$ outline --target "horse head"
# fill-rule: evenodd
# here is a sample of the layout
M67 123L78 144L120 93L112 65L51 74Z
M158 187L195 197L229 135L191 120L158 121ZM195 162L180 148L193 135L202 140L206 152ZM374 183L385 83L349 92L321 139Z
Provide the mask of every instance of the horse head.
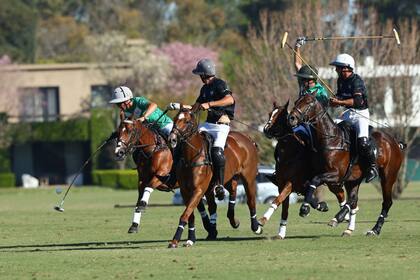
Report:
M135 147L135 143L139 138L140 131L139 127L140 123L139 121L134 121L126 119L120 124L118 132L118 136L117 145L114 152L117 160L124 160L128 153L133 151Z
M168 138L169 143L171 148L175 148L179 142L185 141L197 131L198 124L196 120L196 109L189 109L182 106L180 110L173 120L174 123L173 128Z
M275 102L273 102L273 109L269 114L269 118L267 122L264 127L263 131L266 137L270 139L274 137L275 138L280 137L284 135L289 132L290 128L287 125L287 121L288 113L287 109L290 101L286 101L288 102L284 106L280 106Z
M314 95L310 94L306 94L297 100L294 107L290 113L288 117L288 122L289 126L294 127L306 122L307 123L317 118L317 116L326 112L326 111L323 107L320 102L318 102Z

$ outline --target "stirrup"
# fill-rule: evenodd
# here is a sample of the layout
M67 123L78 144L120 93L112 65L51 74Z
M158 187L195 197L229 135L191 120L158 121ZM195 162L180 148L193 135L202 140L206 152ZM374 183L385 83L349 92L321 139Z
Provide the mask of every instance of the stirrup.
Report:
M365 182L368 183L370 182L378 176L378 172L376 168L377 167L370 167L368 173L368 175L366 177Z

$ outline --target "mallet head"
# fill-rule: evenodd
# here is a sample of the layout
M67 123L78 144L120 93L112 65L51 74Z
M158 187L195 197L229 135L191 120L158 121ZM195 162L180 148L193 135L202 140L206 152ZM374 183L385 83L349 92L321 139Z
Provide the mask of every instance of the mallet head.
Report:
M285 32L282 39L281 44L281 48L285 48L283 47L285 46L287 42L288 32Z
M64 208L63 208L59 206L55 206L54 209L55 210L59 212L64 212Z

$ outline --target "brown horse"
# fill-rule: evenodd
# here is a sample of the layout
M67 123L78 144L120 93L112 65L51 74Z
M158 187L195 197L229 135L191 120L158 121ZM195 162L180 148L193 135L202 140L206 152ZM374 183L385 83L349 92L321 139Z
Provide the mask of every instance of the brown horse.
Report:
M282 209L280 225L277 237L284 240L286 233L286 228L288 216L289 202L288 198L291 192L304 193L304 188L305 182L313 177L315 172L310 166L311 155L312 151L304 147L304 143L293 131L287 124L288 113L287 109L289 101L283 106L278 106L273 102L273 109L269 115L269 119L264 127L264 133L269 139L274 138L278 141L276 146L274 155L276 162L276 175L274 183L278 186L279 194L274 200L269 208L265 213L262 218L259 219L259 223L263 226L267 223L271 216L281 203ZM330 185L329 188L336 196L341 207L346 204L344 192L342 186ZM321 202L318 210L326 212L328 208L325 202Z
M365 167L361 161L353 162L350 152L350 148L344 132L332 119L326 110L317 100L313 95L305 95L298 100L295 105L288 118L289 124L293 127L299 124L305 123L313 128L315 132L314 136L318 151L322 154L318 157L322 159L321 165L321 171L311 180L310 185L316 187L324 183L329 184L340 184L345 182L352 190L349 199L349 203L339 211L336 216L337 222L341 222L344 215L350 211L357 211L358 193L359 187L364 177ZM392 136L382 131L374 131L371 136L376 144L378 153L376 161L379 169L379 174L383 198L382 208L381 213L374 227L368 233L368 235L379 235L392 203L392 189L397 178L400 167L403 160L403 151L404 145L400 143ZM315 203L310 202L313 208Z
M174 120L174 126L168 140L173 148L178 144L182 144L182 167L178 169L177 176L178 181L181 187L181 193L186 204L186 208L180 218L179 224L173 239L168 246L171 248L176 248L181 238L184 227L188 223L193 222L194 218L194 211L204 194L213 194L213 189L210 185L212 177L212 168L208 150L209 146L209 142L204 134L200 133L198 129L198 122L194 111L184 108L179 111ZM236 196L237 181L240 177L243 181L247 197L247 203L249 208L251 219L251 229L257 234L262 234L262 229L258 224L256 216L256 183L255 178L257 173L258 155L256 144L248 137L241 133L233 131L229 133L225 150L226 159L225 176L225 187L230 192L228 211L227 215L231 225L235 228L239 227L239 222L234 215L234 208ZM190 239L190 230L186 245L190 246L194 244L195 240ZM215 227L215 208L212 214L212 221Z
M146 208L151 194L155 189L168 191L168 187L165 184L171 169L173 161L172 154L165 141L157 132L148 127L148 125L139 121L126 120L119 126L117 145L115 151L116 158L120 160L125 158L128 153L133 153L133 158L137 166L138 180L138 198L134 212L132 224L127 233L133 233L138 232L142 213Z
M115 150L116 157L121 160L125 158L127 154L133 153L134 162L136 163L138 175L138 198L134 212L132 224L127 233L133 233L138 232L141 216L146 208L152 192L156 189L162 191L171 191L172 189L166 185L173 162L172 154L162 136L156 130L152 128L153 124L142 123L139 121L126 120L120 125L118 133L119 134L117 146ZM211 239L215 232L211 226L210 219L206 212L203 201L200 201L198 207L201 214L203 224ZM209 205L215 204L214 198L213 194L206 196ZM176 184L175 188L180 187Z

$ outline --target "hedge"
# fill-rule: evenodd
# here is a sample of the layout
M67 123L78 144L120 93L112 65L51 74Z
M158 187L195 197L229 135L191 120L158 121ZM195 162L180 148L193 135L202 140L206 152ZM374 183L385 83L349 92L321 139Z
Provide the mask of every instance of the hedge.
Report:
M136 170L94 170L92 173L92 183L95 185L117 188L118 189L137 189L138 183L138 178Z
M9 187L15 187L16 185L15 178L15 174L13 173L0 173L0 188Z

